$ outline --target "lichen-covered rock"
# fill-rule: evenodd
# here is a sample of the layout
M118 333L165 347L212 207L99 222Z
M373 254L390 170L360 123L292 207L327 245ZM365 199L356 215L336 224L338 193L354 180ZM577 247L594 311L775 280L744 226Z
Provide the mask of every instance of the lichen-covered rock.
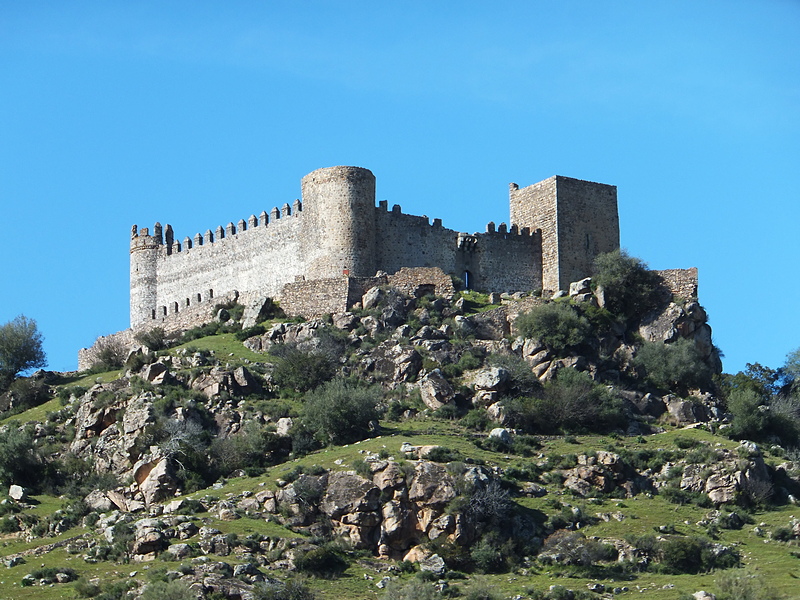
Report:
M416 465L414 476L409 491L409 499L422 505L443 505L455 498L455 488L453 479L445 467L432 462L422 461Z
M439 370L435 369L424 377L419 384L422 399L426 406L433 410L437 410L443 406L452 402L455 396L455 392L450 384L443 376Z
M320 504L321 511L333 519L340 520L345 514L361 512L373 512L379 510L379 502L380 490L374 483L352 472L333 472L329 474L327 488Z

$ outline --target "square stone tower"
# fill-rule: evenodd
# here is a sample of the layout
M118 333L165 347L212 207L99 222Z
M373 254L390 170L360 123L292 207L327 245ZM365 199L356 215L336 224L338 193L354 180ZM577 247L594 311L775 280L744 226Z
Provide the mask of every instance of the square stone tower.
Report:
M578 280L591 274L594 258L599 254L619 249L620 241L616 186L586 181L560 176L555 176L525 188L512 183L510 187L510 221L520 228L529 227L532 231L542 229L542 289L554 291L567 288L570 282Z

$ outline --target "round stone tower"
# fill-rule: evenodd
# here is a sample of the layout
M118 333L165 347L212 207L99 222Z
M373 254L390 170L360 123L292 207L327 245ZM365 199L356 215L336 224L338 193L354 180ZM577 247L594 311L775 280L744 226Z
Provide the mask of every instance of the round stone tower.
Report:
M162 246L162 235L161 226L157 223L154 229L154 235L149 235L148 229L144 228L140 231L134 225L131 232L130 265L130 313L131 327L134 328L145 323L153 318L157 299L157 266Z
M301 246L306 263L306 278L315 279L336 277L345 274L360 277L374 276L376 269L375 210L375 178L370 170L357 167L338 166L315 170L302 179L302 211L304 223L301 233Z

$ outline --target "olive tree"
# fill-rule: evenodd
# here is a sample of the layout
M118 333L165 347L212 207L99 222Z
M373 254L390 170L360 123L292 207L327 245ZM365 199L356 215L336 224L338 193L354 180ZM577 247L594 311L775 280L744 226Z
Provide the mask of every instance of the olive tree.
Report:
M42 346L42 337L34 320L27 318L22 314L12 320L0 326L0 389L7 387L19 373L37 367L42 367L46 365L46 358Z

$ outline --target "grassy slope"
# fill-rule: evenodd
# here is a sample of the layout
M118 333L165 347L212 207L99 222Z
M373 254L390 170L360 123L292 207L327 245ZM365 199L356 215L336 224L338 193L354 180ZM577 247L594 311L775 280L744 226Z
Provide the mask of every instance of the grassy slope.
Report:
M276 489L276 481L298 465L343 469L361 459L364 451L377 452L384 450L397 459L401 459L399 448L404 441L414 445L438 444L458 451L464 455L502 468L532 460L478 449L473 442L473 435L455 423L431 418L421 418L399 423L384 423L384 435L344 447L332 447L272 468L262 477L232 479L219 489L208 489L188 495L198 499L208 494L221 498L247 490ZM543 498L518 498L519 505L549 514L557 512L551 505L553 499L579 506L589 515L601 512L622 512L626 518L622 521L599 522L584 529L586 536L623 538L627 535L651 533L660 525L672 525L683 534L705 534L704 528L696 525L710 510L693 506L677 506L658 496L590 501L576 499L556 486L548 484L548 495ZM40 556L29 556L26 563L6 570L0 577L0 598L75 598L74 584L23 588L19 584L23 576L39 566L70 566L88 578L98 577L103 581L124 577L133 571L145 572L151 568L175 567L179 563L158 562L147 565L99 563L87 564L77 555L71 556L62 548ZM800 560L790 553L798 547L756 536L751 523L738 531L720 530L719 542L738 545L746 566L767 576L771 583L790 598L797 597L796 577L800 577ZM732 448L736 443L699 429L687 429L650 436L641 441L634 438L616 439L606 436L580 436L574 440L559 438L546 441L539 452L547 456L559 456L605 449L676 449L674 442L677 435ZM673 575L642 573L630 581L598 580L607 585L627 585L633 594L646 587L641 597L674 600L682 593L692 593L700 589L715 591L715 573L695 575ZM379 561L355 561L342 578L334 580L311 580L311 587L324 599L376 598L383 593L373 585L382 576L372 565L385 565ZM559 577L535 564L524 572L481 576L506 597L525 593L526 588L546 589L557 583L577 590L585 589L589 579ZM233 363L264 360L264 356L246 350L230 333L193 341L185 346L213 350L219 358L229 357ZM236 533L242 537L254 532L269 536L298 536L274 523L247 518L229 522L217 521L211 514L196 515L226 533ZM0 552L3 556L84 533L85 529L75 528L57 537L26 541L6 535L0 538ZM754 513L752 518L767 531L786 525L799 510L793 506L782 506L770 511ZM22 423L43 419L46 413L60 408L55 399L12 418ZM47 515L61 506L62 499L42 496L32 514ZM68 384L85 386L116 378L120 371L83 377ZM239 559L232 555L219 559L234 563ZM286 576L270 572L271 576Z

